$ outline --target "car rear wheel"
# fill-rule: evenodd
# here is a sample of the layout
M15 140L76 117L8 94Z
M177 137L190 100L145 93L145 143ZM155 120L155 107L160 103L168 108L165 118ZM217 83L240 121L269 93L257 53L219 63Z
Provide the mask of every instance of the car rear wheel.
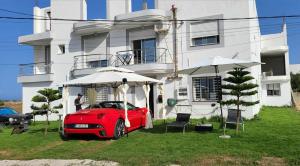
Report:
M116 124L114 134L114 139L118 139L122 137L123 135L124 137L125 131L125 124L123 120L119 119Z

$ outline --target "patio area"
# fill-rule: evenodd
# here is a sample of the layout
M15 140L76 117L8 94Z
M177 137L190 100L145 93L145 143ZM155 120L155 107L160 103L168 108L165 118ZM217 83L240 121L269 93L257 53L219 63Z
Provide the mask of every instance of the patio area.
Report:
M295 111L291 108L264 107L257 118L253 120L245 122L245 131L236 136L234 129L229 129L226 133L232 136L232 139L225 140L218 137L222 131L217 129L218 124L214 119L210 120L214 125L214 130L211 132L201 133L194 131L194 125L202 120L193 119L192 124L184 134L179 130L171 130L165 133L165 126L164 121L154 121L154 129L145 130L143 129L130 133L128 138L124 137L118 141L110 140L100 140L95 137L76 138L66 141L62 140L57 131L58 122L52 122L48 135L44 137L43 130L44 124L37 124L31 127L29 131L20 135L14 135L10 136L11 129L4 129L0 134L0 159L18 159L22 160L37 159L82 159L105 160L118 162L122 165L168 165L172 164L187 165L274 165L299 165L300 161L300 113Z

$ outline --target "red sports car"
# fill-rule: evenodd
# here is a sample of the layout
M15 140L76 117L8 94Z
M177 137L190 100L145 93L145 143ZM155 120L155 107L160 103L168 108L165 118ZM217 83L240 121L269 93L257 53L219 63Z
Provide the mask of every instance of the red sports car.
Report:
M102 102L96 105L91 106L85 109L79 111L75 113L69 114L65 117L64 122L64 133L67 137L74 134L92 134L97 136L100 138L112 138L117 139L121 137L126 133L145 126L147 110L147 108L139 108L129 103L127 104L128 112L128 119L130 123L130 127L125 129L125 116L124 105L122 101L110 101L108 102Z

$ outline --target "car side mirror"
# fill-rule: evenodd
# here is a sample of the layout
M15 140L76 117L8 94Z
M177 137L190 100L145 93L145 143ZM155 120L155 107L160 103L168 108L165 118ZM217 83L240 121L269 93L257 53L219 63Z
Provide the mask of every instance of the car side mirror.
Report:
M216 105L217 104L213 103L212 102L211 107L215 107Z

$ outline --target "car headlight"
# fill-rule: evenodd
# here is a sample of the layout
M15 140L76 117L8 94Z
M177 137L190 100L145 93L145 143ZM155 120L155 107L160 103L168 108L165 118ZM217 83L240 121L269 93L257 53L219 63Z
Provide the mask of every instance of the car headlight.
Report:
M13 118L9 118L9 122L11 123L15 121L14 120Z

